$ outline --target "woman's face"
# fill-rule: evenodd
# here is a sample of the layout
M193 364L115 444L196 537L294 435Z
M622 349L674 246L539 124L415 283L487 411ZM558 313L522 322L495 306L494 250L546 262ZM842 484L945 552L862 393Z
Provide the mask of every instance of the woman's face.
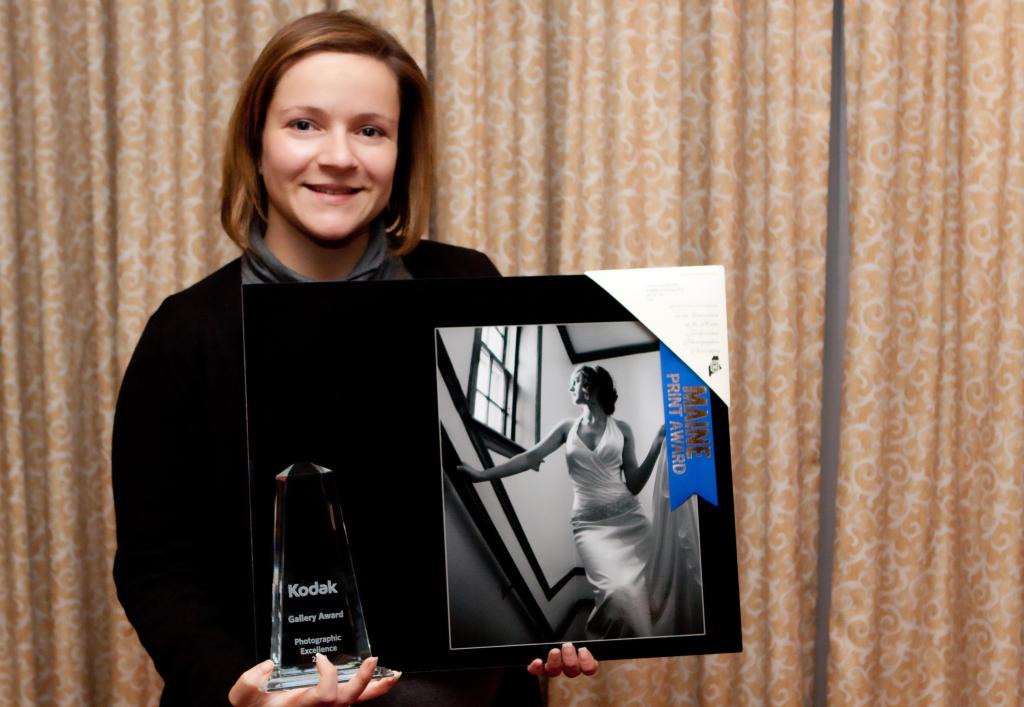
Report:
M397 156L400 98L397 80L386 64L367 56L324 51L304 58L287 69L278 82L266 115L259 168L266 187L269 202L267 241L302 248L310 241L329 248L341 246L369 232L368 227L387 205L391 191Z
M587 390L584 386L584 376L582 370L576 370L571 377L569 390L573 403L578 405L586 403L589 398Z

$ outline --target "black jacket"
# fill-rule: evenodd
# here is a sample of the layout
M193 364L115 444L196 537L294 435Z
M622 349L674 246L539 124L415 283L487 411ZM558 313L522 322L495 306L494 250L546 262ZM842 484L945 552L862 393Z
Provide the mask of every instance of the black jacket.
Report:
M247 494L240 260L235 260L191 287L166 299L148 322L127 369L119 395L114 420L112 470L118 542L113 571L119 599L166 684L161 705L226 705L228 690L240 674L267 656L256 656ZM406 676L389 696L373 704L479 704L489 701L503 678L515 685L502 687L509 703L523 699L539 702L536 682L507 670L435 675L432 679ZM425 241L403 260L413 278L498 276L487 256L471 250Z

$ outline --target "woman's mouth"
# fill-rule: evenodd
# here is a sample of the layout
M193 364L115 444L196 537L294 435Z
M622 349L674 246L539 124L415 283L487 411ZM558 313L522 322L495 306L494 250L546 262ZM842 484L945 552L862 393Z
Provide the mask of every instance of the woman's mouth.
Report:
M361 189L357 187L346 186L342 185L327 185L307 184L304 186L317 193L332 196L340 196L358 193Z

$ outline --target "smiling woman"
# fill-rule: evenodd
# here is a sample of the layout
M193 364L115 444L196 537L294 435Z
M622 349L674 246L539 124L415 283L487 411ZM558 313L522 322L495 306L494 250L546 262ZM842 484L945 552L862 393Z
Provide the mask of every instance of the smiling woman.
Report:
M336 279L347 276L366 247L372 222L384 209L390 197L398 150L400 103L398 84L391 70L379 60L354 54L323 52L299 60L283 74L270 103L262 137L262 153L259 165L269 202L265 239L268 246L286 266L317 279Z
M229 126L223 172L221 220L227 234L244 249L241 257L186 290L168 298L150 318L125 373L115 413L111 467L118 536L114 570L119 599L165 682L161 705L257 705L344 704L384 696L381 704L540 704L539 684L524 670L487 670L435 675L370 681L376 659L368 659L353 680L339 686L333 664L318 655L319 686L268 694L260 689L272 666L260 662L254 632L254 573L250 543L240 285L323 280L388 280L414 278L498 276L486 255L463 248L418 240L428 224L432 179L432 109L427 83L417 64L390 34L349 12L308 15L281 29L264 48L244 83ZM530 665L531 674L592 673L597 665L589 653L567 646Z
M227 234L244 249L263 246L263 237L281 244L274 222L280 218L315 242L290 241L297 251L294 262L308 269L326 267L331 273L297 272L311 279L337 279L351 274L337 271L373 245L372 230L382 230L392 255L410 254L428 225L433 178L433 106L427 81L417 64L391 35L348 12L310 14L281 29L261 52L242 87L228 130L222 186L221 220ZM318 201L302 199L316 194L325 197ZM358 190L357 198L349 198L347 191ZM335 193L342 203L330 202Z

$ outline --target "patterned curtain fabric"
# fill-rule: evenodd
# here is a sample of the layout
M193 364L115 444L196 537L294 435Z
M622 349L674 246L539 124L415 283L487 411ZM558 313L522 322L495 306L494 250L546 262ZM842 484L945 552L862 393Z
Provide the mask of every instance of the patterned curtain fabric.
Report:
M1019 705L1024 664L1022 564L1024 557L1024 89L1024 2L848 0L846 7L851 252L850 301L844 380L836 551L830 626L829 703L834 705L947 704Z
M727 267L734 381L731 420L745 651L742 655L608 663L596 679L551 681L552 704L797 704L809 701L813 647L828 141L831 5L811 0L771 0L761 3L406 0L355 3L201 0L9 2L4 9L0 54L7 69L0 92L0 479L0 641L11 647L0 675L0 704L156 704L161 684L116 602L110 575L113 540L108 451L113 406L121 373L149 313L165 298L237 254L216 220L223 133L240 81L269 34L290 18L327 7L357 7L391 28L428 70L437 92L440 170L432 237L484 249L507 274L576 272L595 267L722 263Z
M549 212L533 217L549 229L541 236L518 235L526 227L513 222L513 240L502 223L476 222L478 243L529 270L545 266L566 273L585 268L675 264L722 263L726 266L733 373L730 417L744 647L743 654L607 663L595 678L550 681L551 705L796 705L809 703L812 685L817 543L831 52L831 3L785 1L758 3L617 3L607 13L588 11L586 3L567 3L550 17L533 19L548 35L532 35L525 19L505 41L485 40L481 12L460 46L475 41L487 62L512 62L543 36L560 38L527 67L531 81L548 85L547 99L530 104L537 117L514 116L529 124L551 121L547 173L531 179L523 168L507 181L550 189ZM510 142L521 135L484 122L474 128L482 141L503 146L495 160L519 155ZM461 187L487 205L488 184L468 180ZM499 115L501 97L480 89L476 95L491 98ZM519 199L528 207L544 200Z

